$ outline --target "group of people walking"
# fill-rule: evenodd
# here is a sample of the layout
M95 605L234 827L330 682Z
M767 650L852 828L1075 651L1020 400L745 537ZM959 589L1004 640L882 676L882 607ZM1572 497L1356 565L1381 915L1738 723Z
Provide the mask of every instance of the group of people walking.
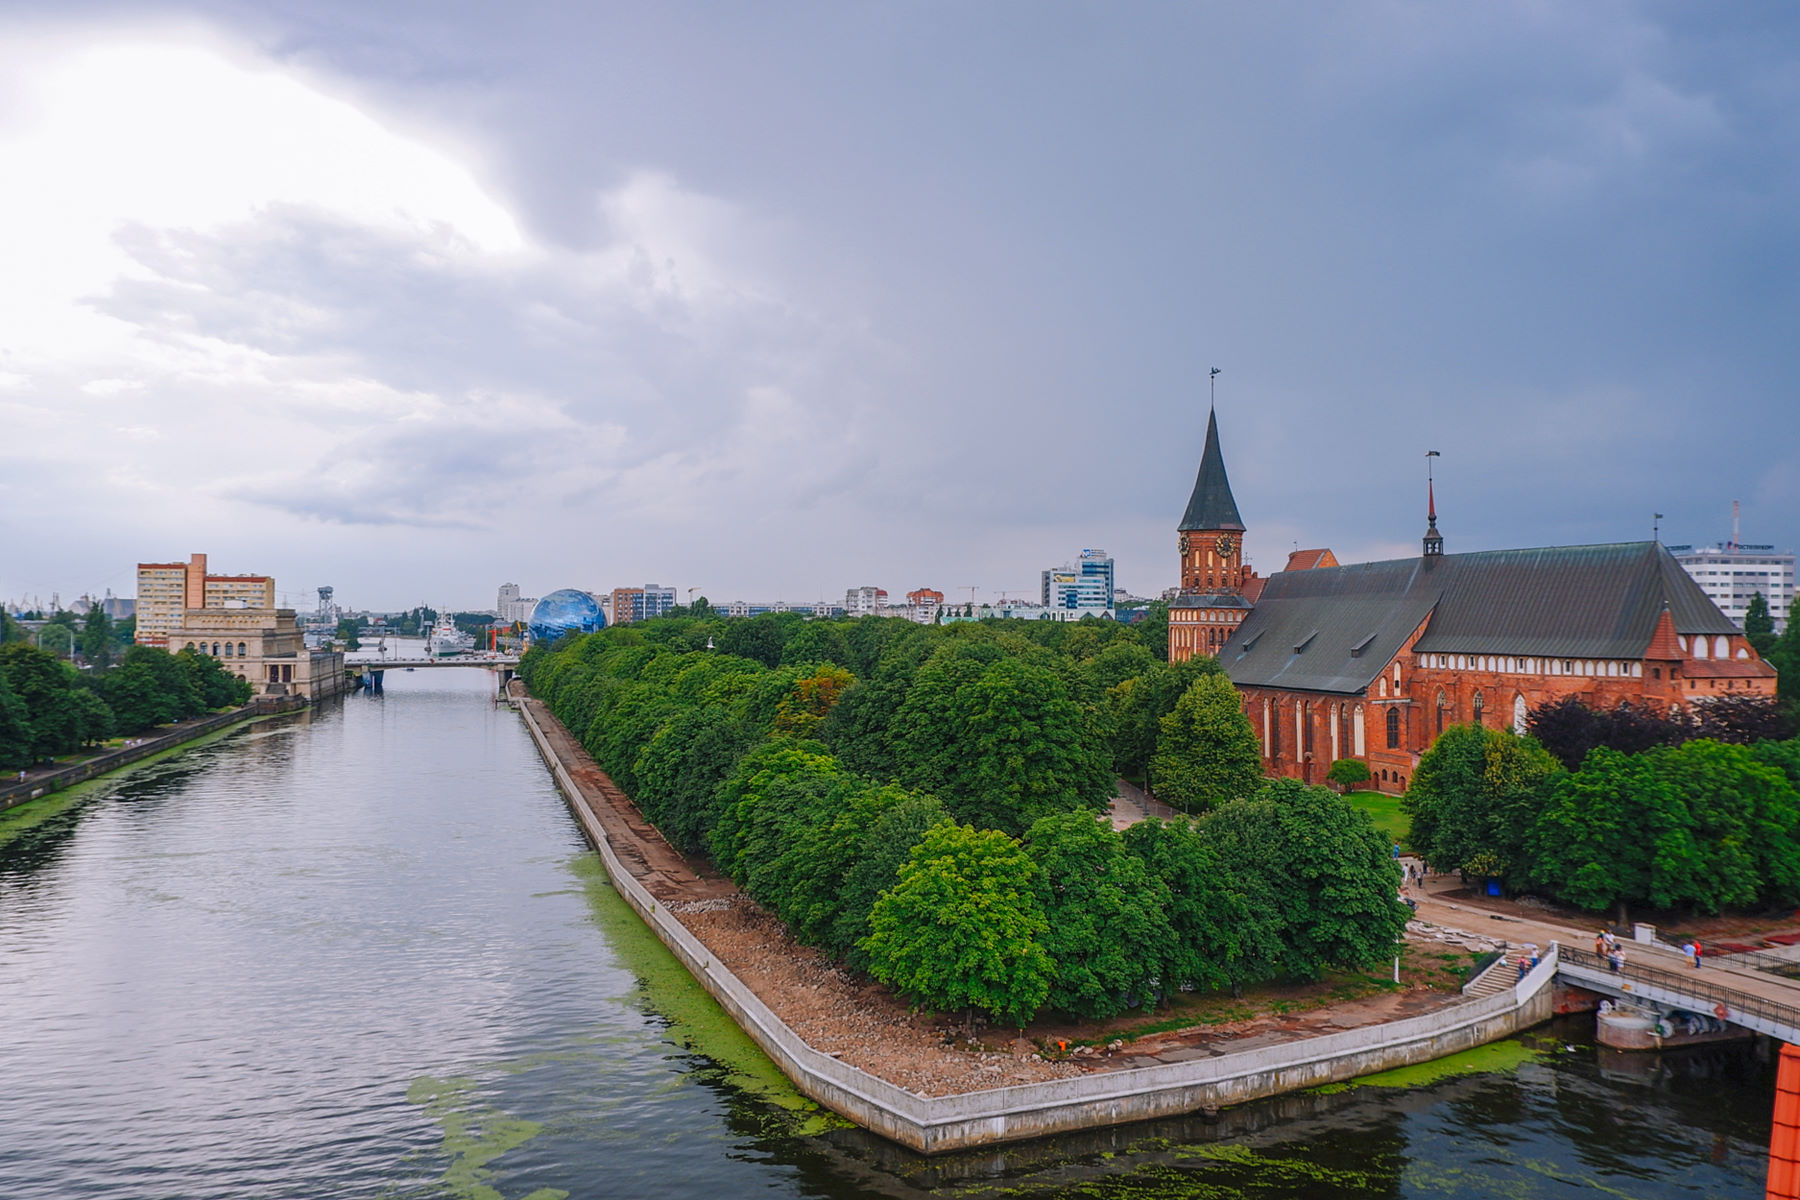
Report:
M1613 973L1621 973L1625 962L1625 952L1612 931L1602 930L1596 937L1594 945L1595 954L1605 959ZM1700 968L1703 949L1699 940L1690 938L1681 947L1681 951L1687 958L1690 966L1696 969Z

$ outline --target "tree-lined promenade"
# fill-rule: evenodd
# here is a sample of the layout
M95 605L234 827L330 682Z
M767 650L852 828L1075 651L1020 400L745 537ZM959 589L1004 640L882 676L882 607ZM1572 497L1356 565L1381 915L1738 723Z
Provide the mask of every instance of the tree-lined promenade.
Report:
M1407 917L1389 844L1334 792L1255 776L1256 744L1227 679L1206 659L1170 667L1129 628L1108 623L990 623L927 627L896 620L821 622L774 616L726 623L682 616L606 631L528 653L520 675L673 843L704 853L805 943L824 949L934 1011L977 1011L1016 1026L1043 1009L1094 1019L1153 1005L1176 989L1238 988L1253 981L1314 978L1331 966L1363 967L1388 958ZM1141 772L1146 762L1163 795L1196 815L1170 823L1146 822L1120 836L1101 818L1117 772Z

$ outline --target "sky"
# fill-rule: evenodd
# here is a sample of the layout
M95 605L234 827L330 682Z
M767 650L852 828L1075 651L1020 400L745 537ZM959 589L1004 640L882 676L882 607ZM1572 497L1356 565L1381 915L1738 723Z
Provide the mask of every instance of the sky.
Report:
M274 574L283 602L307 609L323 583L349 608L490 607L502 581L528 593L661 583L714 600L811 602L863 584L981 599L1035 594L1039 572L1097 546L1113 553L1122 588L1154 595L1177 581L1176 533L1202 448L1213 366L1221 438L1253 566L1269 574L1297 547L1329 546L1345 563L1418 553L1429 449L1446 551L1639 540L1705 544L1729 538L1736 499L1744 542L1800 546L1800 13L1786 4L1092 3L446 3L14 2L0 9L0 599L134 592L136 563L207 553L214 571Z

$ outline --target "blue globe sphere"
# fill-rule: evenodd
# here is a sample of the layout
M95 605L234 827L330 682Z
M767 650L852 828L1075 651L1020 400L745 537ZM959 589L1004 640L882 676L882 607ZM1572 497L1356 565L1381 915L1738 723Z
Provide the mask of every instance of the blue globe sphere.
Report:
M538 600L531 614L528 624L534 642L551 643L566 633L593 633L605 627L605 618L594 598L579 589L558 589Z

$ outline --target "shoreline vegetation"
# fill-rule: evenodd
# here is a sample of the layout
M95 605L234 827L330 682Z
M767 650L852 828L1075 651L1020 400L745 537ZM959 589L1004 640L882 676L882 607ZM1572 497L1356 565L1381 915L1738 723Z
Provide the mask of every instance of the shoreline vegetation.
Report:
M958 1017L971 1036L981 1021L1020 1030L1044 1012L1085 1022L1162 1009L1175 996L1317 980L1336 970L1371 970L1390 959L1408 916L1390 843L1364 814L1330 789L1261 777L1256 740L1229 681L1211 659L1164 664L1126 627L1110 623L983 622L931 627L891 618L825 623L787 614L731 622L669 617L533 647L520 664L520 678L675 849L704 855L796 939L923 1009ZM1115 830L1103 817L1121 769L1140 762L1185 816Z
M757 908L749 899L718 890L724 881L681 859L542 703L526 694L521 680L512 691L543 756L590 840L599 848L616 889L692 976L805 1094L882 1136L928 1154L1237 1104L1445 1058L1469 1047L1505 1039L1551 1016L1548 965L1518 989L1476 1000L1417 992L1375 997L1382 1010L1328 996L1314 1007L1286 998L1271 1003L1258 1022L1226 1021L1220 1035L1180 1044L1138 1028L1133 1041L1162 1041L1170 1056L1159 1061L1117 1037L1106 1046L1065 1045L1067 1056L1051 1062L1019 1038L1008 1047L965 1041L953 1030L914 1029L930 1038L903 1046L904 1058L955 1056L968 1072L959 1086L922 1088L869 1065L866 1044L839 1048L819 1034L818 1021L793 1019L795 992L817 993L818 975L772 973L769 962L790 953L844 982L849 976L813 950L781 937L751 946L720 944L707 918ZM873 1008L877 1036L905 1042L905 1020L879 1019L894 1012L892 998L866 984L859 990L823 997L835 1013L857 1018ZM1434 954L1426 966L1459 982L1475 963L1456 953ZM770 916L760 917L764 929L780 929Z

